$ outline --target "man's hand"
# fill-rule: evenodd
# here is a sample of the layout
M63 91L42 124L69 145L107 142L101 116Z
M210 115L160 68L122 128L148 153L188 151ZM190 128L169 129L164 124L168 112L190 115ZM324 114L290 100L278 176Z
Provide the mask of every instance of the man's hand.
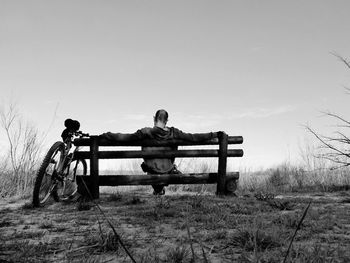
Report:
M225 133L224 131L219 131L217 132L216 133L216 138L218 138L222 137Z
M111 133L111 132L107 132L102 134L101 135L100 133L99 138L110 140L111 135L110 137Z

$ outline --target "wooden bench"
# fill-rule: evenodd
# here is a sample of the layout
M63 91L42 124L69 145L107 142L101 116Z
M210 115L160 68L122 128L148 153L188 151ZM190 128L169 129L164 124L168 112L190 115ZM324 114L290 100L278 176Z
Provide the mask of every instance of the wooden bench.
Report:
M243 136L229 136L224 133L219 133L218 138L206 141L198 142L189 142L175 139L164 141L147 140L123 142L111 141L95 136L88 138L76 139L73 145L80 146L89 146L91 150L76 152L76 159L90 159L90 176L84 176L83 178L93 198L99 198L99 186L143 185L162 184L217 184L216 195L226 195L234 193L236 189L239 176L239 172L233 172L227 173L226 169L228 157L243 157L243 149L228 149L228 144L239 144L243 143ZM218 173L199 173L177 174L164 174L116 175L99 175L99 159L119 159L142 158L177 158L209 157L218 157ZM167 151L161 150L148 151L136 150L100 151L99 146L174 146L196 146L199 145L219 145L218 149L201 149L171 150ZM82 183L82 177L77 177L78 185Z

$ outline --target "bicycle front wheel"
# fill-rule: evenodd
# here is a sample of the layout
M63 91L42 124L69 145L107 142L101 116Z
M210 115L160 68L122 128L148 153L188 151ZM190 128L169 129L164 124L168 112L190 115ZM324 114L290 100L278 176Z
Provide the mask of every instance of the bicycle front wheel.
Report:
M37 207L45 204L56 187L57 183L57 170L60 166L63 161L64 157L64 153L65 147L64 143L58 141L51 146L44 159L37 173L34 186L33 195L33 206Z
M63 174L64 172L63 181L59 182L56 187L52 193L53 196L55 201L62 201L70 199L73 199L78 190L76 181L76 177L79 176L85 176L87 173L87 164L85 160L83 159L76 159L78 160L74 160L67 165L64 169Z

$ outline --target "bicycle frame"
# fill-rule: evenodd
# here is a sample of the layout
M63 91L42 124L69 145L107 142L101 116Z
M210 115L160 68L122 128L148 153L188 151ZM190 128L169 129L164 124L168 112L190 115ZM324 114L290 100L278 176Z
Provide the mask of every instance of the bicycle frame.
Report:
M64 142L65 144L65 148L63 156L63 160L59 163L59 167L57 167L57 172L59 177L63 179L64 178L68 175L70 168L71 163L75 160L74 158L75 152L80 151L78 150L82 147L77 146L70 154L70 152L73 146L73 138L74 136L79 137L88 137L89 135L90 134L85 134L80 131L76 131L78 132L71 132L67 138ZM76 176L76 170L78 165L77 161L74 168L74 181ZM66 175L64 172L66 169Z

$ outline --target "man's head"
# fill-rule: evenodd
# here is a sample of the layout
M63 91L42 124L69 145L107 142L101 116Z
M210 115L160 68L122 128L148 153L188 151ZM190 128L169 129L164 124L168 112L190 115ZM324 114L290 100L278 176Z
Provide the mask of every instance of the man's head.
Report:
M168 115L167 111L163 110L165 109L161 109L157 111L154 117L154 125L156 126L165 127L168 120Z

